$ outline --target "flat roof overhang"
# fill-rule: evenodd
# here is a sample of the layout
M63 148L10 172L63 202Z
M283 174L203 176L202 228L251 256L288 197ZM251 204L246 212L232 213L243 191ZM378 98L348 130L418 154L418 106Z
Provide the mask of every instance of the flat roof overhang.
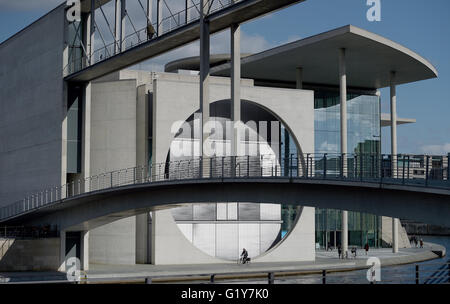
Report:
M243 78L280 82L296 82L296 68L300 66L303 70L303 83L339 86L339 49L346 48L347 82L348 86L363 88L378 89L390 86L390 71L396 71L396 84L403 84L437 77L438 73L434 66L421 56L405 47L386 38L351 25L343 27L280 46L242 59L241 74ZM230 76L230 62L211 68L211 75L220 76Z
M392 125L390 115L389 113L381 113L381 127L387 127ZM407 124L416 123L416 119L410 118L401 118L397 117L397 125Z
M138 63L182 46L199 39L200 37L200 22L197 20L175 29L147 42L143 43L118 54L65 77L65 81L82 82L87 82L116 71L121 70ZM235 23L243 23L266 14L276 11L294 4L300 3L306 0L244 0L236 3L230 6L215 12L207 16L210 26L210 34L222 31ZM105 3L109 0L101 0Z

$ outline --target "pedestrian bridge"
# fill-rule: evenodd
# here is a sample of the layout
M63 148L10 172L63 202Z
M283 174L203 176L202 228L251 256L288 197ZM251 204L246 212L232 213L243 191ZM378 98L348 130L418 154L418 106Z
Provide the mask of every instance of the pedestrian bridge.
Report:
M416 167L411 157L398 156L394 163L387 156L363 155L307 155L292 156L279 162L271 158L259 157L229 157L199 158L125 169L94 176L65 185L48 189L0 209L0 223L7 225L34 225L53 224L70 231L92 229L119 219L151 211L174 207L187 203L242 202L286 204L356 211L391 217L409 219L435 225L450 226L450 189L448 156L442 157L441 168L431 168L425 165L426 175L420 179L411 176L411 167ZM425 163L435 162L436 157L424 156Z
M233 24L239 24L306 0L204 0L204 5L202 9L200 0L179 1L175 3L169 3L165 0L157 0L156 5L156 20L152 20L152 7L147 4L148 0L139 0L135 3L116 1L117 14L110 14L102 8L112 0L83 0L82 5L82 17L90 15L90 28L95 29L87 34L92 39L97 32L101 47L94 49L89 49L90 42L82 39L81 27L73 23L69 24L69 29L74 31L74 36L81 39L75 39L70 47L82 51L77 53L69 53L68 63L64 68L64 76L66 81L77 82L89 81L108 74L125 68L190 43L200 38L200 17L202 10L209 28L210 35L228 28ZM127 12L127 8L140 11L137 17L133 17ZM130 31L125 31L124 24L131 24ZM97 26L102 22L106 22L107 26L103 27ZM106 38L114 35L112 43ZM146 24L142 29L138 24ZM98 14L91 14L92 10ZM130 6L134 4L134 8Z

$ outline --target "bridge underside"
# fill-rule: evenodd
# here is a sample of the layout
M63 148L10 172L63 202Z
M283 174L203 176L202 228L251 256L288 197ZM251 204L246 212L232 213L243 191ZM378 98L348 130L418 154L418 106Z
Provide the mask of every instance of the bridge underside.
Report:
M200 26L199 19L190 23L130 49L111 57L65 77L65 81L80 82L86 82L133 65L194 41L200 38ZM249 0L238 2L233 5L208 15L207 19L210 25L210 33L212 34L223 30L229 27L233 24L240 24L258 17L281 9L296 3L303 2L304 0Z
M89 230L120 219L150 211L175 207L180 204L191 203L231 202L274 203L356 211L389 217L410 219L430 224L450 227L450 218L441 215L450 214L449 191L397 185L382 185L374 183L316 181L282 178L267 179L233 179L225 180L217 179L196 181L166 182L126 186L110 190L100 191L74 198L65 199L61 203L43 208L3 223L10 225L31 225L50 224L57 225L62 229L69 231Z

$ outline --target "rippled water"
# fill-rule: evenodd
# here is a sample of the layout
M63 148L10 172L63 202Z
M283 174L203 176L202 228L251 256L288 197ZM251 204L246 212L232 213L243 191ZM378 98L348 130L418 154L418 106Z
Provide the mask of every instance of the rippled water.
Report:
M404 265L383 267L381 271L381 284L415 284L415 265L419 264L420 272L420 283L423 283L426 279L426 277L430 276L444 263L449 259L446 257L423 262ZM357 271L334 273L327 275L327 284L367 284L368 282L366 278L367 270L359 270ZM277 277L275 283L278 284L322 284L322 277L318 274L313 275L290 277ZM450 246L450 236L423 236L422 238L425 242L429 242L441 245L445 247L447 252L449 252ZM232 281L223 282L228 283L267 284L267 279L262 280Z

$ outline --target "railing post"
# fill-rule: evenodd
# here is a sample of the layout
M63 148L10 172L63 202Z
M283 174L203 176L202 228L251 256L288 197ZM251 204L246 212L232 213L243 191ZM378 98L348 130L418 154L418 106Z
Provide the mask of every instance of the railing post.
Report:
M415 282L416 284L420 284L419 269L419 265L416 265L415 268Z
M326 284L326 272L328 271L324 270L322 272L322 284Z
M403 155L403 159L402 170L402 183L405 184L405 155Z
M310 155L308 152L306 159L306 178L310 177L309 176L309 155Z
M274 284L274 274L273 272L269 272L268 275L268 284Z
M222 174L222 180L224 177L224 158L225 158L223 155L222 160L222 166L221 170L222 168L221 172L222 170L221 176Z
M429 170L429 155L427 155L426 158L426 176L425 185L428 186Z
M360 159L360 179L362 182L363 178L364 171L363 169L364 167L363 166L364 162L363 164L364 160L364 156L361 152Z
M251 177L250 176L250 155L247 155L247 178Z
M448 153L447 158L447 181L450 182L450 153Z
M215 281L215 276L213 273L210 277L210 283L214 283Z
M410 155L408 155L407 158L408 165L407 172L407 178L409 181L410 177Z
M324 164L323 165L323 178L326 179L327 175L327 153L324 153L323 160Z
M289 161L289 177L292 178L292 163L293 159L294 155L293 157L294 154L291 154Z

